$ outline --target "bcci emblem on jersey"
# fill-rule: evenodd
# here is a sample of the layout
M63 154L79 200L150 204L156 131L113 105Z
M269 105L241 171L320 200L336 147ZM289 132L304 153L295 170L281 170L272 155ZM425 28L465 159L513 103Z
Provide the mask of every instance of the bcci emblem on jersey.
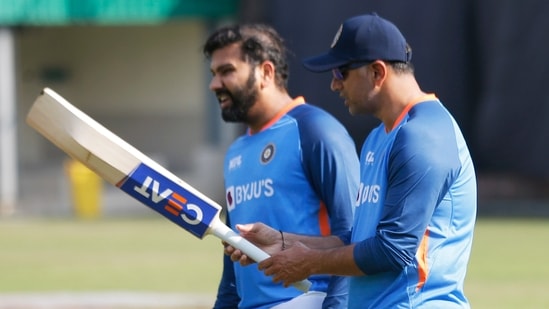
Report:
M274 156L275 152L275 148L274 144L270 143L269 143L262 151L260 160L262 164L266 164L270 162Z

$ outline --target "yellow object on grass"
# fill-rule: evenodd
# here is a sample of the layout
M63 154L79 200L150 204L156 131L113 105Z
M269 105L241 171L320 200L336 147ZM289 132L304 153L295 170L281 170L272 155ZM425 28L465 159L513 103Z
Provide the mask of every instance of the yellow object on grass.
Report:
M83 219L95 219L101 216L102 179L94 172L80 162L75 160L68 160L65 165L66 170L70 183L72 203L76 217Z

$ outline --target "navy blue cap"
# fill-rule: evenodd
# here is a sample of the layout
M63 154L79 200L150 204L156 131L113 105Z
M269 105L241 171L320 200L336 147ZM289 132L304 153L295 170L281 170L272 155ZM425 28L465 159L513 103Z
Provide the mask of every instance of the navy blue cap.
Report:
M411 50L408 46L404 37L397 27L389 21L374 13L357 16L347 19L339 28L333 40L330 50L323 54L303 60L304 66L309 70L315 72L323 72L349 64L353 62L366 62L378 60L402 62L409 62L411 59Z

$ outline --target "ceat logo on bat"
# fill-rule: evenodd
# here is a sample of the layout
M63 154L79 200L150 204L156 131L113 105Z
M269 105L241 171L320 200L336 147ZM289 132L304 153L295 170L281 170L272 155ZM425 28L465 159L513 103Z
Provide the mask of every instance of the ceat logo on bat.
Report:
M127 193L188 231L192 233L199 238L203 237L218 211L218 208L207 203L193 194L183 187L162 175L148 166L142 163L117 186Z

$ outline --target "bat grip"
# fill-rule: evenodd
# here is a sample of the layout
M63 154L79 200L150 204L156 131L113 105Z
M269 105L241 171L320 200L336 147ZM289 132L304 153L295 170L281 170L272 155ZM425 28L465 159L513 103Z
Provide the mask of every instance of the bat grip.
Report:
M240 250L245 254L256 262L260 262L270 257L268 254L253 244L236 233L226 225L219 221L219 224L214 225L211 230L212 234L228 243L232 246ZM312 283L306 279L301 281L293 283L292 285L299 290L305 293L307 293Z

